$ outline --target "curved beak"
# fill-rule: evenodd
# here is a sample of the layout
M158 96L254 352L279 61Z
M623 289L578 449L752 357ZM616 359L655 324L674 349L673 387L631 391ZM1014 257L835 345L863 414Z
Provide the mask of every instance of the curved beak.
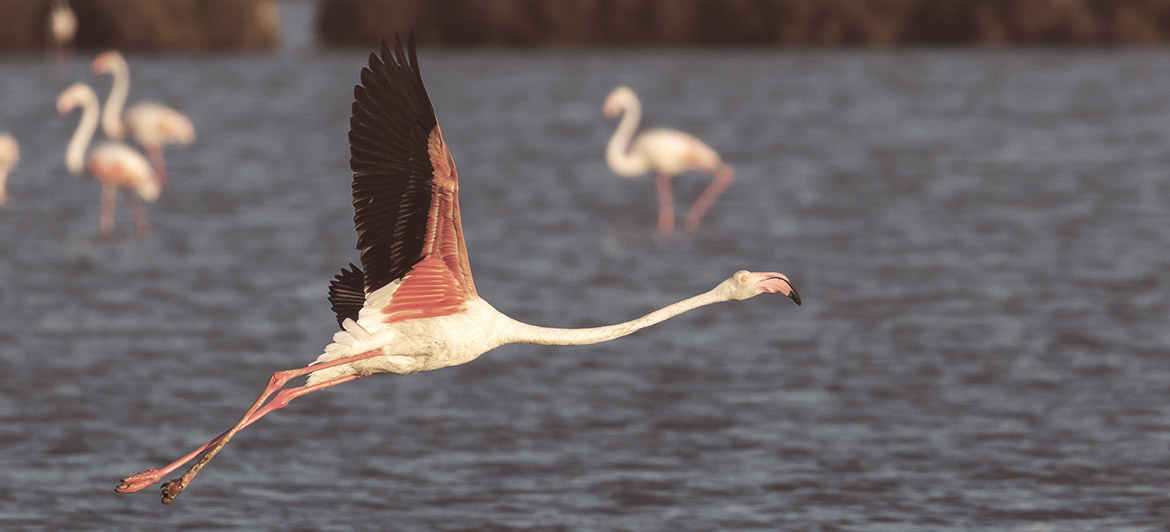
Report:
M773 276L768 278L768 280L776 279L784 282L788 286L789 290L788 297L792 300L799 306L802 304L801 298L797 290L787 278L777 276Z
M791 293L787 296L791 299L799 306L802 304L800 296L796 289L790 283Z

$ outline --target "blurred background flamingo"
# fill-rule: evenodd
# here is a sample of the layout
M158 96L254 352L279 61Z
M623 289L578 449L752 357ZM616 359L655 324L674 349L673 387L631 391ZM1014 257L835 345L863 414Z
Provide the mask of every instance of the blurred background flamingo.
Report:
M60 114L65 114L80 106L82 110L81 119L68 145L65 158L67 168L74 174L81 174L85 169L102 184L100 231L104 237L113 233L116 196L119 187L127 190L127 200L138 235L143 236L149 233L149 224L146 218L142 201L153 202L159 197L160 187L151 165L141 153L119 142L106 142L95 147L86 159L85 154L98 125L99 106L98 97L91 87L82 83L75 83L60 94L57 100L57 109Z
M55 0L50 7L48 22L48 32L51 50L54 60L58 64L64 63L68 48L75 36L77 27L77 19L67 0Z
M606 161L612 171L624 177L636 177L651 171L656 174L659 209L658 228L661 234L671 234L674 226L672 180L675 175L691 170L714 174L714 179L699 197L685 216L684 223L687 231L694 231L705 214L734 179L734 172L731 166L723 163L718 153L693 135L673 129L651 129L634 136L641 117L641 103L632 89L620 85L610 93L603 106L604 115L611 119L624 114L606 149Z
M167 144L189 144L195 140L195 128L186 116L170 107L156 102L138 102L126 109L124 118L122 112L129 93L130 80L128 65L121 53L112 50L100 54L92 63L92 74L111 74L113 78L111 90L101 114L102 131L112 139L123 140L127 132L145 149L150 162L159 178L159 189L165 188L168 180L163 148Z
M19 160L19 150L18 143L12 135L5 133L0 135L0 206L4 206L7 202L7 195L6 188L8 175L11 170Z

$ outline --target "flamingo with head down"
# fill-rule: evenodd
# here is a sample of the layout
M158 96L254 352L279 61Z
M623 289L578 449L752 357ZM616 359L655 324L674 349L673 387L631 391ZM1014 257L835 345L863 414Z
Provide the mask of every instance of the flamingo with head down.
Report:
M170 464L123 479L118 492L136 492L149 486L198 456L198 460L183 475L163 485L162 503L170 503L237 432L306 394L378 373L407 374L464 364L495 348L512 342L546 345L584 345L616 339L695 308L724 301L744 300L765 293L780 293L800 304L800 298L787 277L781 273L738 271L711 290L621 324L581 329L548 328L519 322L498 311L478 295L472 277L462 232L456 168L420 76L412 33L407 53L396 38L393 53L383 44L380 57L372 53L356 87L349 132L354 215L362 266L345 267L330 285L329 298L341 329L314 362L302 368L276 372L257 400L232 428ZM292 378L309 376L304 386L282 389Z
M612 171L624 177L636 177L649 172L655 172L659 207L658 230L663 234L670 234L674 227L672 180L675 175L687 171L700 171L714 174L713 180L694 203L684 218L685 229L694 231L705 214L734 179L734 172L731 166L724 163L716 151L692 135L674 129L651 129L634 136L641 117L641 103L632 89L620 85L610 93L603 105L603 114L610 119L624 115L606 147L606 161Z
M128 64L119 52L111 50L97 56L91 66L92 73L96 75L108 73L112 75L113 81L110 93L102 110L101 123L103 132L110 138L120 140L126 136L127 129L136 142L143 146L159 178L160 188L165 188L168 178L163 151L164 146L170 144L191 144L195 139L195 129L189 118L172 108L157 102L139 102L127 107L123 116L123 109L129 93L130 80Z
M0 206L4 206L7 202L7 181L9 173L15 166L19 160L19 147L17 142L12 135L5 133L0 135Z
M150 164L141 153L121 143L107 142L96 146L86 158L86 151L98 126L99 103L97 96L91 87L82 83L75 83L59 95L56 105L59 114L67 114L79 106L83 109L80 121L68 145L65 160L70 173L81 175L86 170L102 185L100 229L102 236L109 236L113 231L117 189L125 189L137 232L141 237L149 233L149 224L146 218L142 201L152 202L158 199L160 190L157 178Z

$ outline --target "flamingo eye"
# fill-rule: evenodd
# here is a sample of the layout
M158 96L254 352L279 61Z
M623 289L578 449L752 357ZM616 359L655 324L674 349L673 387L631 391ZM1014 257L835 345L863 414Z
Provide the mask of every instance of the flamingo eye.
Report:
M741 274L738 279L740 283L744 284L748 284L749 276L745 273L746 274Z

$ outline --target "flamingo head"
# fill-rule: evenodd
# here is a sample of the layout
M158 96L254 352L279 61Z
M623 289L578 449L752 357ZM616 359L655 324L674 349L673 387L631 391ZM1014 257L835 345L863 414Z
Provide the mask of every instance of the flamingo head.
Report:
M119 52L113 50L109 50L98 55L91 64L91 74L96 75L105 74L111 72L114 68L116 63L125 61Z
M632 101L636 101L637 98L633 90L625 86L619 86L612 90L606 99L602 108L604 116L608 119L616 118Z
M67 114L77 107L81 105L88 99L92 99L96 101L96 95L91 88L82 83L75 83L63 91L59 96L56 102L57 112L62 115Z
M797 291L786 275L775 272L752 272L745 270L739 270L717 287L730 300L742 300L751 298L763 293L778 293L792 299L797 305L801 305L801 299Z

